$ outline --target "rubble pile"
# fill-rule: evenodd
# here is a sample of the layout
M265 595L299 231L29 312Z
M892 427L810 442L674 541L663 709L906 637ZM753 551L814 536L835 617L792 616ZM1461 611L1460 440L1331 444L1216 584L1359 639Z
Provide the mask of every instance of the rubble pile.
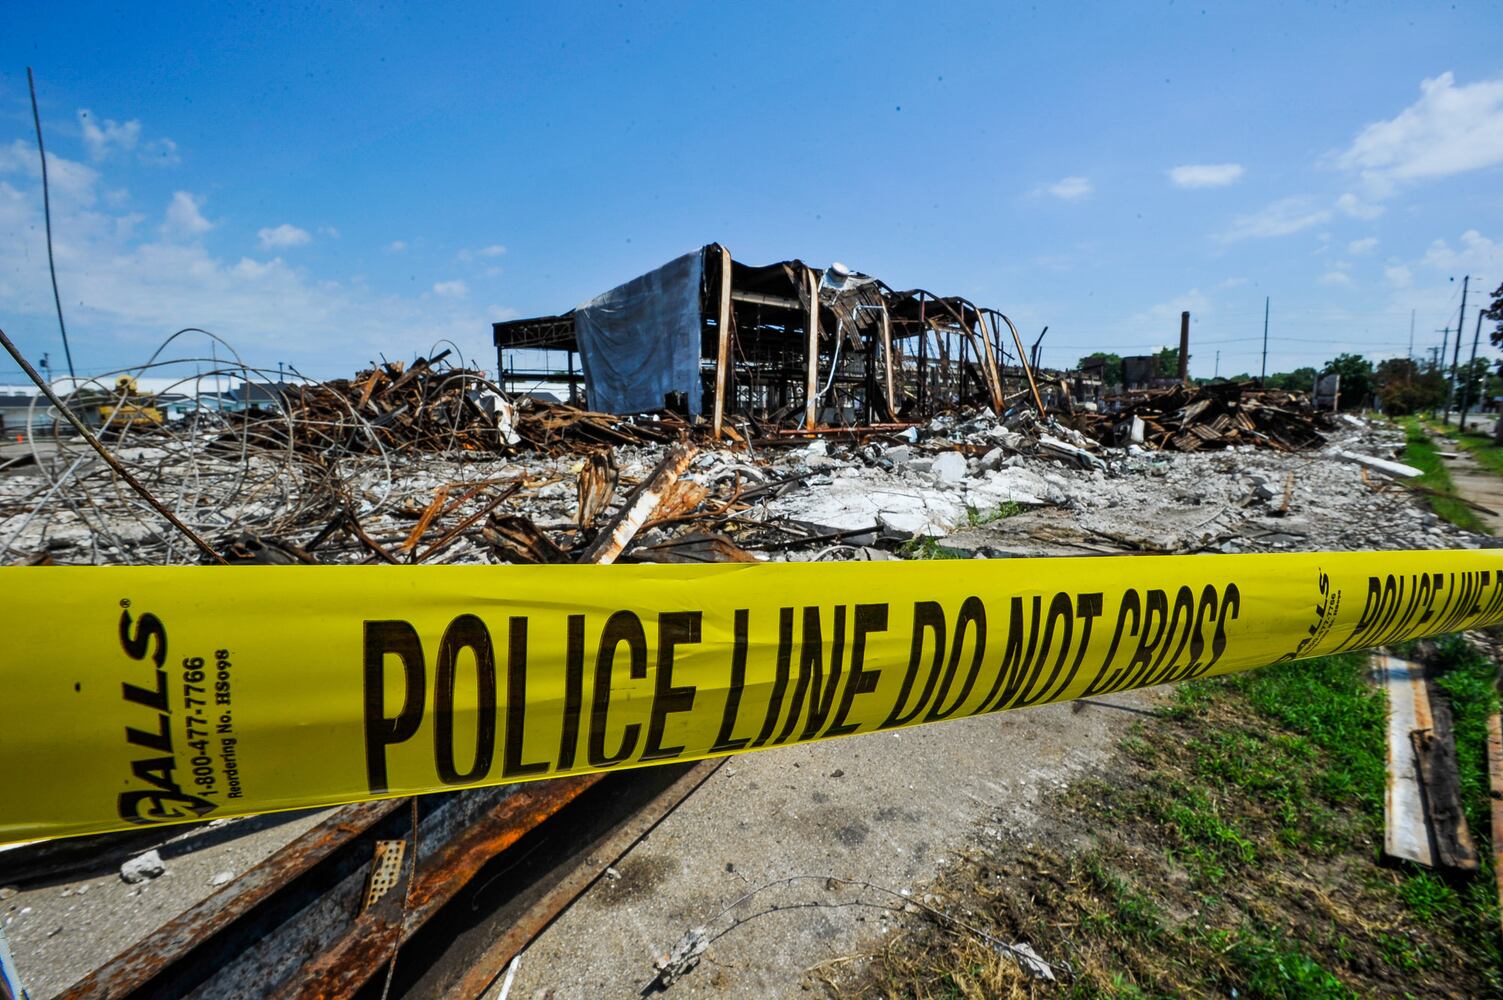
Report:
M116 455L229 561L237 563L452 563L634 561L675 562L1248 551L1469 546L1481 540L1440 521L1389 477L1403 437L1384 425L1314 414L1300 394L1226 386L1169 389L1129 396L1120 414L1065 413L1041 421L1031 408L952 410L921 424L742 439L714 447L684 421L627 419L526 397L508 399L476 371L443 367L443 354L408 365L384 364L343 380L287 389L282 412L198 413L164 431L114 441ZM27 468L0 475L0 562L171 564L201 558L122 486L110 469L79 441L59 438Z
M1263 389L1231 382L1199 386L1178 386L1125 395L1114 412L1107 414L1078 413L1072 417L1077 428L1100 443L1122 448L1134 444L1154 449L1188 452L1229 447L1244 444L1290 452L1317 448L1326 441L1321 431L1331 428L1330 415L1314 410L1304 393L1275 389Z

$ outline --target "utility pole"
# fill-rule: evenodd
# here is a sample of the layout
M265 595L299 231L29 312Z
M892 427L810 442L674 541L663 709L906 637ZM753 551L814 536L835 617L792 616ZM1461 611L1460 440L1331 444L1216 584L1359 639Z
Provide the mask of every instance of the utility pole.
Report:
M1462 397L1458 422L1459 429L1464 431L1466 427L1466 416L1468 408L1472 401L1470 397L1473 392L1475 364L1480 336L1480 329L1485 310L1479 308L1469 363L1466 373L1466 380Z
M1219 377L1219 360L1220 350L1218 349L1215 354L1215 363L1213 373L1213 380Z
M1443 329L1443 340L1442 344L1439 348L1436 362L1434 364L1434 370L1437 372L1443 372L1443 365L1444 355L1449 343L1449 327ZM1439 405L1438 401L1432 408L1432 420L1438 416ZM1449 409L1449 398L1446 405Z
M1409 343L1408 357L1413 361L1415 317L1416 310L1411 309L1411 325Z
M1443 424L1448 422L1451 405L1456 393L1456 382L1458 371L1460 341L1464 327L1464 318L1469 280L1469 274L1464 279L1457 333L1457 337L1453 350L1450 382L1448 389L1446 411L1442 419Z
M1263 386L1266 375L1266 362L1269 324L1269 319L1270 297L1265 295L1265 319L1263 335L1262 362L1259 383L1260 388Z

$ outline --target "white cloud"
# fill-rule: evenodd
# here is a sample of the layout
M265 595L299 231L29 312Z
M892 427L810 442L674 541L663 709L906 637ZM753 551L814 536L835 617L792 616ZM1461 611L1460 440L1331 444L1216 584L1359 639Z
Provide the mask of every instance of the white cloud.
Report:
M1484 271L1490 275L1495 271L1503 268L1503 246L1473 229L1465 231L1460 237L1460 247L1454 248L1445 240L1439 239L1432 242L1421 263L1426 266L1453 276L1466 273L1477 274Z
M1224 164L1189 164L1177 166L1167 172L1171 180L1178 187L1190 189L1222 187L1235 183L1242 177L1245 171L1242 165L1234 163Z
M203 217L203 200L185 191L175 195L167 213L172 226L146 227L139 215L100 209L110 185L93 169L73 161L49 159L49 172L69 179L67 196L52 198L57 262L76 351L83 350L101 367L140 362L171 330L198 325L224 336L247 362L274 369L278 360L290 360L324 378L349 373L382 351L390 357L409 356L441 338L458 342L466 358L493 359L489 322L508 311L494 305L484 309L463 298L447 298L429 293L402 295L373 289L358 277L342 278L311 273L278 257L216 258L201 241L174 237L201 235L211 223ZM53 311L34 149L18 160L12 147L0 145L0 284L11 319L6 330L19 337L52 329Z
M91 159L98 161L105 159L112 151L132 152L140 141L142 126L138 119L120 123L112 119L96 120L88 109L78 109L77 114L85 146Z
M1401 264L1386 266L1384 270L1385 278L1396 288L1403 289L1408 288L1412 285L1413 275L1409 267Z
M408 247L407 243L401 240L397 240L388 244L386 248L388 252L399 253L406 251Z
M1265 238L1289 235L1328 221L1333 214L1329 209L1317 208L1306 198L1291 197L1275 201L1254 213L1238 216L1233 222L1231 228L1220 237L1225 241L1236 241L1249 238Z
M49 151L47 155L49 188L55 205L91 205L95 202L100 174L96 170L78 162L64 159ZM14 140L11 144L0 148L0 174L17 174L39 182L41 177L40 162L35 147L21 140Z
M257 234L262 249L286 248L307 244L313 239L307 231L291 224L284 223L276 227L259 229Z
M1443 177L1503 163L1503 79L1482 81L1457 87L1452 72L1421 82L1421 98L1393 118L1366 126L1347 149L1335 155L1333 162L1340 168L1357 172L1380 189L1398 181Z
M191 239L202 235L213 228L213 224L202 215L201 208L206 198L183 191L177 191L169 204L162 229L163 235L169 238Z
M111 119L99 119L88 109L78 109L77 117L85 147L92 161L101 162L117 153L125 155L134 153L141 162L169 166L181 163L175 141L165 137L142 142L143 129L139 120L134 119L121 123Z
M1046 193L1061 200L1072 201L1080 200L1089 197L1094 191L1094 187L1089 178L1081 176L1069 176L1037 189L1035 193Z
M1194 317L1210 313L1213 308L1210 298L1198 288L1193 288L1187 292L1155 305L1129 318L1128 326L1146 327L1163 331L1165 345L1177 341L1181 313L1187 311Z
M1348 192L1340 195L1335 203L1336 208L1350 217L1362 220L1372 220L1382 215L1385 210L1383 206L1361 201L1355 194Z
M172 139L164 137L145 143L138 158L141 162L164 166L174 166L181 163L177 145Z
M319 226L317 232L322 236L333 239L339 239L341 234L338 229L332 226Z
M1369 237L1351 241L1347 246L1348 253L1354 256L1360 256L1372 252L1379 244L1379 240L1375 237Z
M463 298L469 294L469 288L463 280L451 280L435 283L432 287L433 293L439 296L449 298Z
M458 255L459 259L466 261L498 257L506 253L507 249L504 245L493 244L476 250L461 250Z
M1351 276L1344 270L1338 269L1326 272L1317 279L1320 284L1336 286L1349 286L1352 282Z

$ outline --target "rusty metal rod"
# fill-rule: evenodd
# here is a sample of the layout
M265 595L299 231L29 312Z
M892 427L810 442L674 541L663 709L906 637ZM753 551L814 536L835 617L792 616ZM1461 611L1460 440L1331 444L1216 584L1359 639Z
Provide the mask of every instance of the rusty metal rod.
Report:
M1028 362L1021 338L1015 326L1005 314L995 313L1006 323L1010 330L1019 354L1019 363L1026 375L1039 417L1042 421L1046 414L1038 389L1032 369Z
M520 483L514 483L484 507L466 518L415 557L414 562L419 564L447 545L475 523L492 512L497 507L520 489Z

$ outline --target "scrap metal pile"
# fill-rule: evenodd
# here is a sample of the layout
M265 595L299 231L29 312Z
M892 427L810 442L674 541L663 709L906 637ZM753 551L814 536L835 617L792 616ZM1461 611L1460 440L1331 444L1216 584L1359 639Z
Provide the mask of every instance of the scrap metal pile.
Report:
M1114 412L1107 414L1075 414L1075 427L1102 444L1119 447L1135 444L1154 449L1190 452L1245 444L1290 452L1317 448L1326 441L1320 430L1331 428L1330 415L1314 410L1305 394L1289 390L1255 388L1250 385L1229 382L1200 386L1177 385L1170 388L1125 394Z
M229 439L244 434L260 446L289 446L304 453L322 453L331 449L345 453L462 452L501 454L527 447L549 453L585 445L642 444L672 440L678 428L659 422L633 422L614 416L524 396L516 405L479 371L445 366L448 350L429 358L419 358L410 365L392 361L356 374L355 378L279 386L277 406L260 406L233 416Z

